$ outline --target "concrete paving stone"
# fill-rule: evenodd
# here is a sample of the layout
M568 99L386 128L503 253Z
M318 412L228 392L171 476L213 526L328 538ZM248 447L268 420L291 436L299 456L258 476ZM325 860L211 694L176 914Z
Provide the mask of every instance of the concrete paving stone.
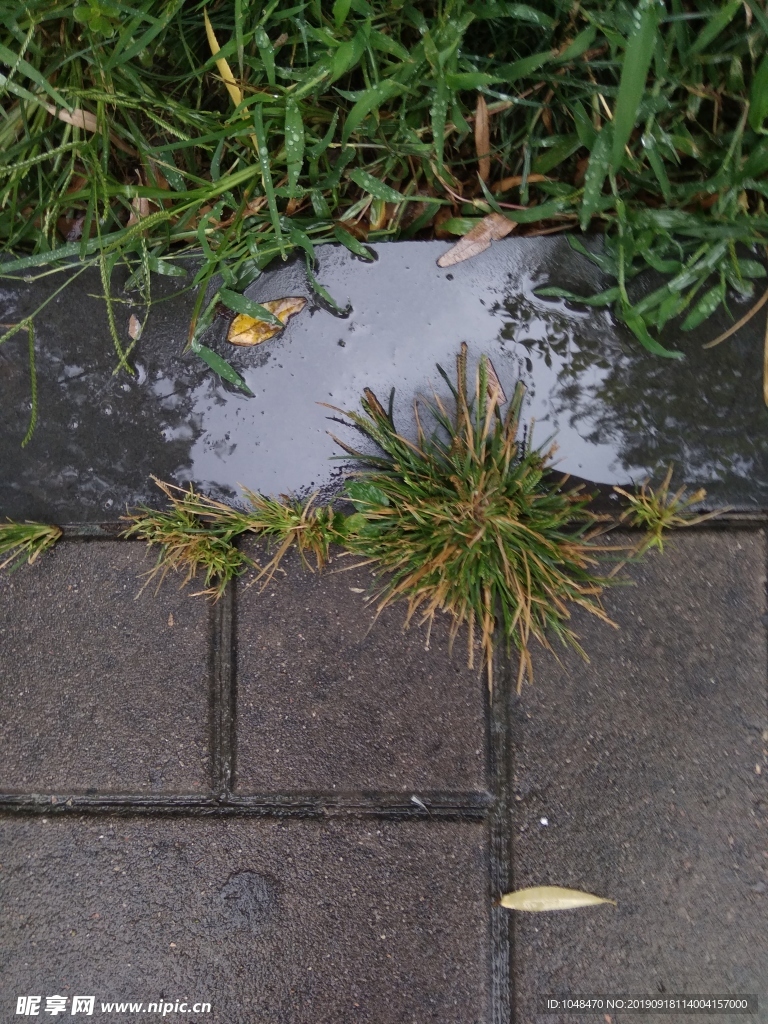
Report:
M425 650L426 626L403 633L404 608L395 606L386 609L372 626L376 608L364 605L365 593L371 592L372 578L369 568L346 569L361 560L342 555L314 576L293 552L283 562L287 574L278 574L268 588L240 586L237 599L238 649L238 717L236 783L239 792L287 792L301 790L479 791L487 786L487 744L484 717L487 689L484 675L466 667L466 638L460 634L449 659L447 617L434 621L429 650Z
M35 564L0 578L0 698L4 710L0 724L0 791L43 793L124 792L200 792L210 787L207 727L209 715L209 608L203 599L192 599L168 581L156 597L151 586L136 600L143 582L138 577L155 562L142 544L105 541L62 541Z
M74 995L96 996L95 1018L115 1018L100 1011L102 1001L211 1002L211 1014L168 1018L202 1020L217 1024L426 1024L484 1024L489 1021L489 895L485 878L486 834L482 825L438 822L393 823L340 819L319 822L246 819L22 817L0 819L0 843L5 912L0 920L2 1020L11 1019L19 995L66 996L68 1020ZM144 1011L118 1015L127 1024L153 1019Z
M561 668L551 657L537 657L538 675L512 712L516 766L514 784L515 888L538 884L564 885L614 898L619 904L553 914L515 915L515 977L518 1020L526 1024L608 1020L602 1013L585 1017L541 1014L538 1000L545 994L638 994L758 993L760 1016L743 1019L768 1022L768 944L766 940L768 862L766 727L765 535L760 531L678 533L665 549L628 572L637 585L610 591L605 606L622 628L616 633L584 614L577 621L591 664L566 654ZM642 1019L669 1023L693 1019L674 1014ZM612 1015L613 1024L637 1019L620 1013ZM717 1022L741 1019L716 1015Z

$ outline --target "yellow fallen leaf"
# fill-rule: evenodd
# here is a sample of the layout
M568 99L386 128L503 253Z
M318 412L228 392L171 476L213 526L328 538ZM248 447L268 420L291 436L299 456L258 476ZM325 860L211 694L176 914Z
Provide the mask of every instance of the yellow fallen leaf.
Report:
M222 79L236 107L242 102L242 93L237 84L228 62L224 58L216 59L216 64ZM207 37L212 54L215 58L220 48L206 10L204 10L204 20Z
M616 901L599 897L594 895L576 890L553 886L540 886L521 890L504 895L500 901L500 906L510 909L531 912L535 912L570 909L605 903L616 905Z
M516 223L497 213L493 212L485 217L450 249L437 260L437 265L441 267L447 267L475 256L489 248L492 240L500 240L516 228Z
M228 341L234 345L243 346L255 346L274 337L282 329L265 321L256 319L244 314L240 314L232 321L228 334ZM290 297L281 299L265 301L261 304L285 325L289 318L302 310L306 304L306 297Z

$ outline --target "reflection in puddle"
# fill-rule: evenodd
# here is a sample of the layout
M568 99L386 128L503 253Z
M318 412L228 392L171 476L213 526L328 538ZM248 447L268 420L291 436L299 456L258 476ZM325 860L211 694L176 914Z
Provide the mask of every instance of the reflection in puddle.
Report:
M350 427L342 427L318 401L354 410L366 385L384 399L395 385L395 421L406 434L413 429L413 395L447 390L434 366L439 362L452 377L460 342L467 341L473 364L486 351L510 395L517 377L528 385L525 419L532 419L535 444L557 435L558 469L601 484L628 483L675 462L680 480L707 488L713 501L745 508L768 507L768 415L761 399L761 326L753 323L732 341L706 353L700 344L728 325L717 321L704 335L675 339L688 357L676 362L645 354L604 310L571 309L564 301L538 298L534 290L548 282L585 294L601 286L597 270L559 238L502 241L477 258L444 271L435 265L446 243L402 243L377 246L377 264L366 264L334 246L319 249L319 279L341 305L352 303L348 318L333 317L311 294L301 262L288 263L263 276L247 293L258 301L304 294L309 304L279 336L251 350L226 344L226 321L216 321L210 342L244 376L255 397L246 397L213 377L203 364L182 352L193 296L178 296L155 306L136 352L136 376L112 375L114 355L101 304L87 294L99 290L84 274L65 305L44 310L37 321L40 422L30 445L19 448L30 417L26 341L19 336L0 348L0 453L4 470L0 486L0 514L15 517L63 521L112 520L137 502L161 503L149 480L150 474L179 483L192 482L217 497L236 497L239 484L271 494L337 490L345 469L328 429L351 442L361 443ZM45 297L45 281L0 294L4 304L26 315Z

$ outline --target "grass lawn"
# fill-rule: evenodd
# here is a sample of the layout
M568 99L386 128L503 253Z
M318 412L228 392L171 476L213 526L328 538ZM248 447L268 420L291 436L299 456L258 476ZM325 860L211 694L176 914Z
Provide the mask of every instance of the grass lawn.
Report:
M255 312L241 292L272 261L303 251L311 279L316 245L335 241L366 257L366 241L463 235L492 213L502 214L524 235L569 231L577 249L582 229L605 233L605 248L595 259L616 283L590 303L609 305L649 350L671 356L657 338L665 323L681 316L683 330L697 325L735 293L750 297L766 271L759 261L768 235L768 55L768 15L759 0L639 0L548 0L534 4L450 0L434 3L299 0L123 3L107 0L0 2L0 81L3 117L0 123L0 240L5 258L2 277L19 280L72 268L72 260L100 267L106 301L114 268L127 263L130 283L150 309L153 274L178 276L180 287L204 285L220 274L217 293L200 287L188 342L216 371L238 383L225 362L201 342L219 301L238 312ZM650 267L664 275L664 285L634 302L631 278ZM121 337L110 314L117 364L128 369L131 341ZM30 324L9 325L1 341Z

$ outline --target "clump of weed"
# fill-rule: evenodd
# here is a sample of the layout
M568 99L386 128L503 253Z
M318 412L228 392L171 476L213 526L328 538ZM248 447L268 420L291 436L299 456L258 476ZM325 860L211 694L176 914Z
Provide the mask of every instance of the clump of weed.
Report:
M6 556L0 564L0 570L7 568L12 572L24 563L31 564L45 551L52 547L63 533L58 526L29 522L19 523L10 521L0 525L0 557Z
M306 566L306 553L313 553L319 569L328 559L330 543L341 539L344 532L344 517L329 507L313 506L315 494L305 502L282 495L283 502L243 489L251 508L241 510L196 492L191 485L186 489L152 478L171 501L167 511L155 511L143 505L124 519L132 523L122 536L137 537L160 548L155 566L149 571L147 584L156 578L158 589L170 570L184 572L182 586L189 584L200 572L204 573L204 589L198 593L218 599L222 596L229 581L254 568L258 574L253 582L263 579L265 586L272 578L286 552L295 544ZM236 545L236 539L249 532L279 545L277 552L263 568Z
M663 551L665 532L671 529L695 525L714 518L728 509L719 509L702 515L691 511L692 507L702 502L706 496L706 490L702 488L687 496L685 486L670 495L673 465L670 465L663 481L659 487L654 489L649 478L632 494L618 486L612 488L629 502L629 507L619 516L619 523L624 522L633 527L642 528L647 535L637 548L638 556L652 549Z
M346 535L346 516L329 506L314 506L316 493L305 502L281 494L281 500L263 496L244 488L244 493L252 508L248 513L249 531L279 545L276 553L254 582L264 578L264 586L270 581L282 558L293 545L297 548L305 567L311 568L306 557L308 553L314 555L318 571L328 562L331 543L340 543Z
M246 528L243 514L231 507L194 491L191 485L186 489L152 478L169 499L170 509L158 512L143 505L123 519L132 523L123 533L124 537L135 537L161 547L155 565L147 574L147 584L156 579L158 590L170 570L184 572L182 586L189 584L200 572L204 573L204 590L200 592L218 599L222 596L229 581L255 565L233 542Z
M490 686L497 626L507 643L519 651L518 691L525 677L532 678L530 644L533 638L549 650L551 635L585 654L568 622L574 605L613 625L599 602L604 587L611 581L596 570L607 548L592 544L602 518L586 507L591 499L578 488L567 490L547 472L555 446L535 449L520 442L519 432L524 386L518 383L505 415L500 414L504 400L498 381L485 356L481 358L471 398L467 388L467 346L463 344L457 360L457 386L438 368L453 394L455 413L451 416L439 397L425 405L437 424L429 438L422 427L418 400L414 403L418 432L416 444L396 432L390 407L387 413L371 390L366 389L361 404L366 415L345 413L384 453L381 457L363 453L334 438L346 452L371 468L347 484L347 494L360 513L349 526L348 547L375 563L388 579L377 596L379 611L398 597L408 601L407 625L418 611L429 627L440 609L452 615L451 644L463 624L468 624L469 664L473 666L474 640L478 629Z

